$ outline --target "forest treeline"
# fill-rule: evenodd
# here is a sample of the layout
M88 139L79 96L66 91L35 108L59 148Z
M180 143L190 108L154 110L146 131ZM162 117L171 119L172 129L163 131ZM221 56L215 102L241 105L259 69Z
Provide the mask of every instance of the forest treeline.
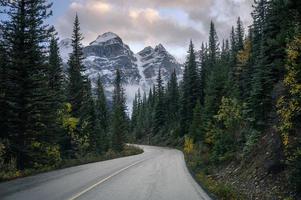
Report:
M114 87L112 105L109 109L100 77L97 82L95 91L92 92L90 79L84 73L82 41L83 37L81 33L79 19L75 16L72 38L72 51L68 63L68 71L64 72L58 46L58 38L53 26L46 25L45 20L52 15L51 8L52 4L45 0L30 1L26 0L1 1L1 15L5 16L1 22L0 38L0 158L1 178L9 178L14 176L11 172L16 173L16 177L25 170L32 169L54 168L66 160L100 156L109 152L113 154L123 152L125 145L125 137L128 130L128 124L129 120L126 113L125 97L121 81L121 73L117 69Z
M290 0L255 0L253 6L253 24L248 27L244 27L239 17L236 26L232 28L229 39L221 40L217 36L215 24L211 22L208 42L203 43L200 50L196 51L192 42L190 43L182 81L177 80L175 71L171 76L169 82L164 86L159 70L156 86L150 90L148 95L137 93L133 105L131 128L136 140L144 143L180 146L184 145L185 152L197 151L200 159L199 167L210 166L218 166L233 160L243 161L250 158L251 153L262 138L272 131L277 133L267 140L281 139L279 158L270 165L268 170L277 173L284 170L288 171L287 187L290 191L301 192L301 106L301 13L301 6L300 1Z

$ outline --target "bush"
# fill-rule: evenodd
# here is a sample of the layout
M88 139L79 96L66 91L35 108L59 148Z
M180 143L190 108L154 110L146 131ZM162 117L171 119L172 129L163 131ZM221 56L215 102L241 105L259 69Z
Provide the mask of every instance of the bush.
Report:
M301 149L298 149L295 155L295 157L292 164L293 169L292 171L291 178L290 178L292 183L296 190L299 195L301 195Z
M196 176L197 180L198 181L210 192L216 196L219 200L243 200L244 198L230 186L226 184L221 183L216 181L210 176L206 176L203 172L199 172Z
M93 154L86 154L85 156L75 159L65 159L61 160L57 153L57 149L55 147L51 148L46 147L42 152L45 154L43 159L51 159L47 162L53 163L53 165L47 165L44 163L35 163L35 168L30 169L26 169L23 171L18 171L16 168L16 160L13 158L8 162L4 165L0 165L0 181L4 181L35 174L44 172L56 169L65 168L78 165L101 161L106 160L113 159L125 156L138 155L136 154L144 153L142 149L136 146L126 145L122 152L115 152L110 150L103 155ZM3 154L3 146L0 141L0 155ZM35 144L34 146L39 149L41 148L41 144ZM58 163L59 160L61 161ZM1 160L1 155L0 158Z
M260 132L257 131L253 129L248 131L250 132L247 136L245 145L243 149L243 152L244 156L249 154L252 150L255 145L256 145L258 141L260 136Z

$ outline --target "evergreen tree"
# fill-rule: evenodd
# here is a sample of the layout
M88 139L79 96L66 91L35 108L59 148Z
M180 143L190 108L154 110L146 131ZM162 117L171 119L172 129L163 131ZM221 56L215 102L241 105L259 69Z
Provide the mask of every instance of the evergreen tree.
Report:
M97 138L96 143L97 141L97 148L101 151L107 151L109 147L108 129L109 125L109 111L108 111L106 98L103 86L101 80L100 75L97 80L96 95L95 109L96 115L96 123L97 123L96 127L98 127L96 130L96 134Z
M174 70L171 75L167 90L167 100L166 104L168 107L168 113L170 114L168 118L170 123L174 123L173 124L178 122L179 114L179 103L180 97L178 83L176 71Z
M72 106L72 115L75 117L80 117L81 115L80 110L82 105L83 99L84 81L84 77L82 73L83 73L85 69L83 63L83 52L81 42L83 38L81 33L80 32L80 25L78 16L76 15L75 19L74 24L72 39L72 46L73 50L70 56L68 63L69 66L68 71L68 76L69 80L68 87L68 102L70 102Z
M216 32L214 23L211 21L210 27L209 38L209 43L208 54L209 58L208 59L210 70L214 67L217 61L219 52L219 46L218 37Z
M236 50L239 51L244 49L244 28L241 20L240 17L238 17L236 31L235 35L236 45Z
M8 59L7 61L7 56L3 42L3 40L1 36L0 37L0 114L0 129L1 131L0 138L8 138L7 116L8 112L7 97L6 98L7 88L7 65Z
M205 117L204 115L206 121L211 120L211 119L216 113L218 109L221 98L224 94L226 84L226 80L225 76L227 76L227 74L225 74L227 70L227 65L226 67L222 61L221 63L220 54L219 50L220 51L217 34L213 22L211 22L209 40L209 55L208 59L209 67L208 78L206 83L205 94L205 100L204 105ZM224 54L226 55L226 51Z
M65 100L64 95L64 78L62 66L62 61L60 57L59 49L56 37L52 37L50 44L50 49L49 58L49 73L48 77L49 81L49 86L51 90L52 95L55 97L55 105L51 106L56 110L60 109L62 107L61 103Z
M55 122L48 127L48 129L52 129L53 135L53 140L57 143L59 143L63 133L59 115L60 112L63 108L63 104L65 100L63 84L64 84L64 77L62 67L62 63L61 59L59 55L59 50L57 42L57 39L53 36L50 43L50 49L48 61L49 69L48 79L49 83L51 103L51 113L47 113L52 117Z
M81 138L88 138L89 148L90 151L100 151L98 146L97 138L98 140L98 134L95 129L96 125L96 121L95 104L92 95L91 83L88 77L84 77L83 95L82 98L83 99L82 104L80 108L80 112L81 114L79 124L80 128L80 132L79 133Z
M161 69L159 69L157 80L157 84L156 86L157 88L155 109L154 118L154 134L158 134L162 128L165 124L166 121L164 120L166 119L165 112L164 95L164 90L163 81L161 75Z
M122 151L124 147L124 143L125 143L128 130L128 122L126 114L126 110L125 99L124 90L122 86L121 79L120 71L118 69L116 72L116 76L114 84L113 103L113 108L111 129L112 135L112 146L113 150L118 151Z
M202 116L201 105L199 101L198 101L193 111L193 117L189 130L189 134L190 138L192 138L194 142L201 141L204 139L202 135Z
M200 82L199 76L197 68L195 53L194 48L192 41L190 43L187 60L185 64L185 66L183 78L182 93L181 106L181 133L182 137L185 133L187 133L189 126L189 122L191 121L193 113L193 110L197 102L201 95Z
M206 82L208 78L208 70L207 61L208 59L207 50L208 52L207 47L206 48L203 42L201 46L200 57L200 66L201 64L200 73L200 99L201 105L204 105L205 91L206 86Z
M11 151L17 159L17 168L21 170L27 167L31 167L35 164L40 165L54 164L57 160L53 157L51 159L47 153L55 148L52 139L52 133L48 128L50 124L54 123L52 118L48 115L51 110L51 98L49 97L48 76L48 67L46 63L46 45L49 41L52 28L45 24L44 20L48 18L51 14L50 8L52 4L48 4L46 0L27 1L23 0L19 1L11 1L7 2L8 10L7 15L9 20L3 23L3 36L6 43L7 55L9 55L9 61L6 73L10 74L7 79L8 86L6 96L9 107L9 112L7 116L11 146Z
M137 125L138 115L139 114L138 103L137 94L135 94L135 95L132 106L131 124L131 131L134 132Z

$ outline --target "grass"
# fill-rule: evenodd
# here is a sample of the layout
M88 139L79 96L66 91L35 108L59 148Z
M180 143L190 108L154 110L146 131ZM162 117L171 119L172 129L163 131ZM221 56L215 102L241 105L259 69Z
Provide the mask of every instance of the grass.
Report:
M103 155L88 155L84 157L76 159L66 159L61 161L61 163L54 167L46 167L39 169L26 169L22 171L17 170L14 163L7 163L6 169L10 169L8 170L0 170L0 182L11 180L18 178L34 175L45 172L48 172L54 170L66 168L74 166L96 162L108 160L123 157L135 155L143 153L142 149L138 147L129 145L125 145L123 152L115 152L111 150L110 150Z
M211 171L210 166L204 167L202 167L202 162L199 157L185 154L185 159L190 172L191 172L196 181L215 199L224 200L244 200L245 198L235 190L232 186L225 183L222 183L216 180L212 176L208 174L208 171Z

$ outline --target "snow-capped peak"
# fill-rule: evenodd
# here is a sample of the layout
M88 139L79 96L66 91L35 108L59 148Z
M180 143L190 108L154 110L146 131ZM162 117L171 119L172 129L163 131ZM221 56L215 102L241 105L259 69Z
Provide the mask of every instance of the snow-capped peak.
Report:
M60 53L64 63L68 63L67 62L69 58L69 55L72 51L72 39L68 38L61 40L58 45L60 50Z
M164 46L160 43L161 44L159 44L155 47L155 51L157 51L162 52L162 51L166 52L166 50Z
M110 41L114 40L115 41L122 42L121 38L116 34L112 32L107 32L103 34L98 36L96 40L91 43L90 45L99 45L107 42Z
M70 38L64 38L66 39L62 39L59 43L59 46L65 46L66 47L71 46L72 42L72 39Z

